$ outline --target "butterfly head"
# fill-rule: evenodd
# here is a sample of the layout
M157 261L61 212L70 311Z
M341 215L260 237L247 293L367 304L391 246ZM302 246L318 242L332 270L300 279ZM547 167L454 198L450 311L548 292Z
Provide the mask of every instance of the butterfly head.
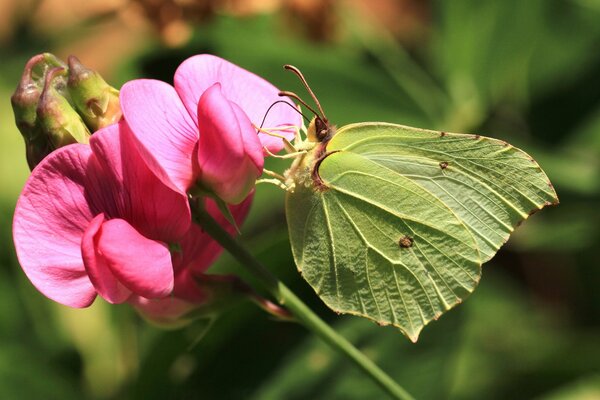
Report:
M329 140L333 134L333 127L329 123L327 119L323 119L319 116L315 116L310 122L307 129L307 137L310 142L325 142Z
M301 81L315 103L317 107L317 111L296 94L292 92L286 91L279 92L280 96L288 96L297 100L316 116L311 120L307 129L307 137L309 142L314 142L323 143L328 141L333 136L334 128L327 119L318 99L308 84L303 75L298 68L290 65L284 65L284 68L291 71L298 76Z

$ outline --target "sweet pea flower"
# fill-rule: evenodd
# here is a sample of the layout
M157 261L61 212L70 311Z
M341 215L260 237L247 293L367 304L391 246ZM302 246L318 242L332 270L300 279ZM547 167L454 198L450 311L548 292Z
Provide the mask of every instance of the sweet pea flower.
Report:
M13 225L13 236L18 258L25 273L37 289L52 300L73 307L85 307L90 305L98 294L110 303L137 302L141 299L161 299L171 296L178 296L189 303L202 300L193 286L194 274L205 271L220 251L218 245L191 222L189 203L185 195L166 186L150 171L137 151L126 123L119 123L96 132L90 140L90 145L75 144L64 147L52 153L37 166L28 180L16 206ZM230 211L240 223L245 217L252 197ZM216 205L208 203L206 207L230 232L234 230L217 211Z
M278 95L279 90L263 79L227 61L211 55L198 55L185 60L175 72L174 87L161 81L145 79L130 81L122 87L120 97L124 118L130 128L141 155L151 170L169 187L184 194L197 185L202 189L213 193L227 203L236 204L242 201L252 189L256 178L262 174L263 162L263 147L272 152L279 152L284 145L281 139L261 133L257 133L254 127L260 125L267 109L275 102L282 99ZM266 118L265 127L299 126L301 122L299 114L287 105L278 105ZM290 139L294 136L292 130L279 132Z

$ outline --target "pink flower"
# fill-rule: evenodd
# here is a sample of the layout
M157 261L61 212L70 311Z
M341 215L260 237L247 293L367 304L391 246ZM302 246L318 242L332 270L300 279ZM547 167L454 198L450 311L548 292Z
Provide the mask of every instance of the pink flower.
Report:
M280 151L283 147L283 140L261 133L257 134L252 125L260 125L269 106L280 99L278 89L263 79L233 64L212 55L198 55L185 60L175 72L175 87L157 80L136 80L126 83L121 90L121 103L125 119L131 130L141 154L151 170L168 186L184 194L197 183L204 189L208 189L227 202L236 204L243 200L252 189L256 178L261 175L263 166L263 146L272 152ZM268 115L265 122L266 128L301 124L300 117L291 107L281 104ZM290 129L285 134L289 139L294 135Z
M60 303L74 307L85 307L91 304L98 294L110 303L119 303L137 298L158 299L175 294L192 301L196 295L192 286L193 280L192 274L204 272L220 252L218 245L191 222L189 204L185 195L166 186L149 170L137 151L127 125L121 122L94 133L89 145L75 144L57 150L36 167L29 179L18 201L14 216L13 237L21 266L33 284L46 296ZM240 222L245 218L251 198L232 209L233 216ZM217 211L215 204L207 204L207 208L230 231L234 230Z

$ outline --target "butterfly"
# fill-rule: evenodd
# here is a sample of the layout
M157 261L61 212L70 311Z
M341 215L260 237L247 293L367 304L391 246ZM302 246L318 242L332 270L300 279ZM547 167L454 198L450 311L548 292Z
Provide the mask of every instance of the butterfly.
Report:
M336 312L362 316L384 325L394 325L414 343L424 326L464 300L476 288L481 276L482 264L491 259L517 226L544 206L558 204L557 195L547 176L530 155L504 141L478 135L450 133L379 122L355 123L336 129L327 119L319 102L301 72L288 64L287 68L298 76L317 105L316 111L293 92L280 93L299 101L315 114L306 131L306 139L296 138L294 145L298 152L291 166L285 173L286 214L293 257L302 276L329 307Z

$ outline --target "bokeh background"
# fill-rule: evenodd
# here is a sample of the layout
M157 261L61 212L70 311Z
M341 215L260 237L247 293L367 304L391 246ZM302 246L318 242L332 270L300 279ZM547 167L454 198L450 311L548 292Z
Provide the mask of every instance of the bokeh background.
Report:
M139 76L171 81L176 66L189 55L208 52L219 55L267 78L279 87L304 93L296 79L280 67L287 62L303 69L332 121L339 125L363 121L381 121L502 138L526 150L540 162L557 189L561 206L543 210L525 223L491 262L485 265L482 283L466 302L426 328L416 345L391 328L382 328L354 317L337 316L326 310L295 270L289 247L283 207L283 191L261 185L242 237L254 253L322 315L419 399L600 399L600 0L428 0L167 0L0 0L0 340L0 399L376 399L384 397L377 387L298 325L273 321L250 304L238 304L207 328L202 322L178 331L162 331L145 323L126 306L109 306L100 300L87 310L74 310L53 303L35 291L18 266L11 238L12 213L19 193L28 175L22 139L14 125L9 99L28 57L47 50L64 58L75 53L84 64L101 72L114 87ZM223 255L214 271L243 271L229 256ZM282 172L286 163L270 161L268 167Z

